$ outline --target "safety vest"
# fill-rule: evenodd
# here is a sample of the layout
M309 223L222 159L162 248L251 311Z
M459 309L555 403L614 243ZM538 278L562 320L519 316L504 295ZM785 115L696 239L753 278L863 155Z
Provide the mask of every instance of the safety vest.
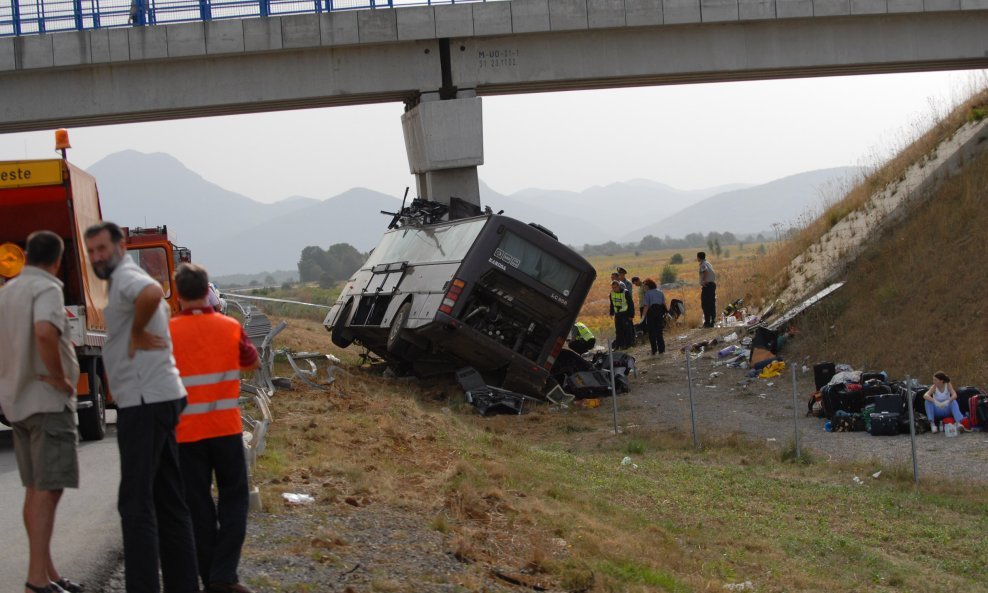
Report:
M611 303L616 314L617 313L622 313L628 311L628 304L624 291L616 293L611 291L610 295Z
M595 339L593 334L586 325L580 322L573 324L577 331L578 336L577 337L582 340L587 341Z
M240 351L241 327L235 320L215 313L178 315L169 322L176 364L188 394L188 404L182 414L176 433L176 440L181 444L210 438L240 434L243 430L238 401L240 390Z

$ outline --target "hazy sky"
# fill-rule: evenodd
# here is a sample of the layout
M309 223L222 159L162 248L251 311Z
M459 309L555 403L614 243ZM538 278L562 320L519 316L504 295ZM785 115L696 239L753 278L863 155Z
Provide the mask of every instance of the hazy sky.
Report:
M808 170L845 165L869 165L905 144L934 118L988 80L988 70L691 85L491 97L483 98L485 162L479 169L480 178L498 192L509 193L529 187L574 190L637 178L659 181L684 190L738 182L760 183ZM400 124L401 104L386 104L72 129L70 160L86 168L105 156L124 149L169 153L210 181L265 203L298 194L323 200L358 185L398 196L411 182ZM52 132L0 135L0 159L45 158L54 153Z

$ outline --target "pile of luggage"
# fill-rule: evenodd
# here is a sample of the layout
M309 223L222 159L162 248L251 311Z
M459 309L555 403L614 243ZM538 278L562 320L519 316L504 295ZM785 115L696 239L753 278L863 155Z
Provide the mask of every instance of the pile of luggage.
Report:
M565 347L557 357L550 373L550 383L555 382L568 394L573 395L576 399L591 398L611 395L610 361L608 353L598 349L582 356ZM613 360L615 391L620 394L630 392L629 375L635 373L636 358L623 352L612 352Z
M914 384L911 388L903 381L891 380L884 371L856 371L848 369L839 370L835 364L827 362L815 365L813 369L816 391L809 397L807 414L826 418L832 432L868 431L873 436L910 433L908 406L912 406L916 434L930 431L930 422L926 415L924 395L931 386ZM957 388L958 405L965 417L962 423L967 430L982 430L988 428L988 396L983 389L976 387Z

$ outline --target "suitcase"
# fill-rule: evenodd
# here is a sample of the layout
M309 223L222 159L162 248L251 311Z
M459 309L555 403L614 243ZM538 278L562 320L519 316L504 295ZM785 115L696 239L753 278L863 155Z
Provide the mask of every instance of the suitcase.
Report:
M979 400L976 410L976 414L979 424L988 429L988 398L984 398Z
M969 410L968 417L970 421L971 427L982 425L983 422L979 416L978 411L981 402L988 402L988 395L982 394L977 394L970 397L968 401L968 408Z
M564 391L575 396L578 399L591 397L608 396L611 394L611 389L609 376L609 372L601 371L585 371L571 374L567 376L563 385Z
M853 432L864 431L866 427L864 420L861 414L842 414L834 417L831 421L831 432Z
M865 406L873 405L875 413L887 412L901 414L907 414L906 398L900 393L890 393L888 394L878 394L870 395L865 397Z
M882 436L897 435L899 432L899 424L900 414L892 412L884 412L876 413L874 412L870 414L870 422L869 433L873 436Z
M884 383L888 383L888 377L886 371L862 371L860 381L863 384L869 381L873 380L877 380Z
M957 400L961 413L965 415L970 415L970 401L972 397L986 394L983 390L977 387L971 386L966 386L957 389Z
M836 372L836 365L831 362L823 362L813 366L815 386L817 390L828 384Z
M847 385L839 383L824 386L821 390L822 399L824 411L827 417L831 419L835 418L837 411L843 411L849 413L859 413L863 408L865 399L861 396L862 390L850 390Z

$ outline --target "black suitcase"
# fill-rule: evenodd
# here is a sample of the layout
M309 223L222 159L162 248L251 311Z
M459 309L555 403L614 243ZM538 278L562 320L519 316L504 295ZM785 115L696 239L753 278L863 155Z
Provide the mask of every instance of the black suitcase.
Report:
M831 421L831 432L856 432L866 430L866 425L861 414L847 414L835 416Z
M978 395L984 394L983 390L977 387L971 386L964 386L966 387L956 388L957 396L957 402L962 414L970 416L971 411L969 405L971 397Z
M870 422L869 433L873 436L882 436L897 435L899 432L899 424L900 414L892 412L883 412L879 413L871 413L870 418Z
M567 376L563 385L563 390L568 393L573 395L578 399L594 397L607 396L611 395L611 388L609 376L609 372L599 371L592 371L588 372L579 372L571 374Z
M905 397L900 393L892 393L888 394L881 394L869 395L865 397L865 406L874 405L874 412L877 413L887 412L901 414L906 414L907 412Z
M819 390L830 382L831 378L836 374L836 365L831 362L825 362L814 365L813 369L815 385L817 390Z
M864 405L864 401L861 390L848 390L846 384L840 383L823 386L821 390L822 402L825 414L828 418L833 419L838 411L843 411L849 413L860 413Z
M861 373L860 382L863 384L868 381L873 380L877 380L884 383L888 383L888 377L886 371L864 371Z

